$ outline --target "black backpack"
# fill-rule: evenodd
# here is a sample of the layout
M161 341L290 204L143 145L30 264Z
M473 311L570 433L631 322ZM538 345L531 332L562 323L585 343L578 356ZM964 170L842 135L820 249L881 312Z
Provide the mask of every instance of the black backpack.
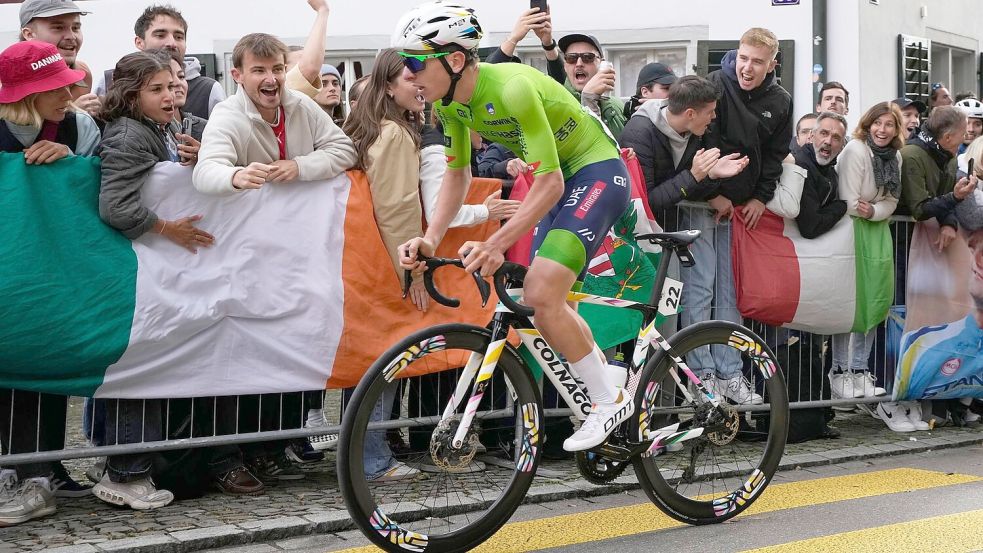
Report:
M830 400L830 389L825 377L826 371L824 367L829 366L830 348L823 349L825 341L823 336L803 334L789 339L789 343L779 345L775 350L776 357L783 370L787 385L789 402ZM834 417L832 408L818 407L817 408L791 409L789 419L788 443L797 443L827 437L831 433L827 423ZM767 418L764 422L767 429Z

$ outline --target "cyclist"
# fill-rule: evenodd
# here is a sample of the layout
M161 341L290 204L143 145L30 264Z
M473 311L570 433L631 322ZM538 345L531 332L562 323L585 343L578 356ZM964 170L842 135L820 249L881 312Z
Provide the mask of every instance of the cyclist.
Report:
M436 0L419 6L403 17L392 39L406 66L406 75L434 107L443 124L448 168L443 180L437 209L423 237L413 239L398 247L403 268L422 271L422 264L416 261L417 251L431 256L461 206L471 181L469 129L514 151L522 161L522 172L531 172L535 182L516 214L485 242L467 242L459 249L467 270L490 276L502 265L506 249L535 226L534 256L524 282L524 302L535 310L537 327L583 380L594 403L588 419L562 446L570 452L597 447L634 409L632 398L619 392L602 353L596 348L588 325L566 301L567 291L580 289L587 265L615 220L626 210L630 198L628 174L616 143L599 120L577 102L562 85L532 67L515 63L493 65L478 62L477 49L483 31L472 9Z

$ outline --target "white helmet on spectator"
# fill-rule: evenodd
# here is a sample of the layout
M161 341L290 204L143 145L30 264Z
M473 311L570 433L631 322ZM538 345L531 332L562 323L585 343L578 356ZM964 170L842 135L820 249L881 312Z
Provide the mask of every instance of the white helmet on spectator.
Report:
M446 51L448 46L455 45L468 52L475 52L483 35L482 29L472 9L455 3L438 0L418 5L400 19L390 43L395 48L412 51Z
M973 98L966 98L956 103L955 106L961 109L966 115L969 118L983 119L983 102Z

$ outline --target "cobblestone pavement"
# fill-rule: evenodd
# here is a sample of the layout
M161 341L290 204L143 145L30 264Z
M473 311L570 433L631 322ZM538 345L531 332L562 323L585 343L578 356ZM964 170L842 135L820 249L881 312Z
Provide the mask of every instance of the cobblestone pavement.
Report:
M114 508L92 497L59 500L58 513L43 519L0 530L0 553L47 550L55 553L113 551L154 552L180 552L292 538L313 533L330 533L350 528L351 524L337 488L333 454L323 462L305 468L306 480L272 486L264 495L249 497L228 496L212 492L199 499L181 501L161 509L145 512ZM864 413L838 414L836 424L844 436L834 440L821 440L788 445L782 469L852 461L867 458L964 445L983 442L983 428L978 425L965 428L949 427L909 434L892 433L881 422ZM630 469L610 486L593 486L580 478L572 461L544 461L529 493L528 502L538 502L609 493L637 487ZM91 459L65 462L75 478L81 481ZM493 487L495 470L491 470L475 482L487 481L487 486Z

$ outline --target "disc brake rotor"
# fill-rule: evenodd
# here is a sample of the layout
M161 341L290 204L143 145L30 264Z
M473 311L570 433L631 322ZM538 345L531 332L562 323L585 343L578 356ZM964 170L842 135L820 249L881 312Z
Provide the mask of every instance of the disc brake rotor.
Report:
M454 416L440 422L432 434L429 451L435 466L450 472L466 469L472 462L478 450L479 442L478 436L474 429L474 425L470 428L460 448L453 448L453 442L454 436L460 423L460 416Z

